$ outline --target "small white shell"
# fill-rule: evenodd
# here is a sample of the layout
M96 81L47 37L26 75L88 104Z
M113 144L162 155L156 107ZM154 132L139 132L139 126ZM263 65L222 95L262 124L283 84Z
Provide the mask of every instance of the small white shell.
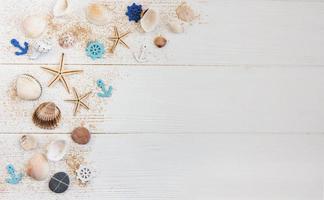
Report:
M168 25L169 25L169 29L174 33L182 33L184 32L184 28L180 23L176 22L169 22Z
M97 25L103 25L108 23L108 21L109 17L107 8L102 4L98 3L92 3L88 5L85 12L87 20L91 23Z
M43 154L36 153L29 161L26 170L27 175L31 177L36 180L40 181L46 179L49 173L49 165L47 160Z
M35 42L35 43L31 45L30 52L29 50L28 55L29 59L33 60L38 58L42 55L46 54L47 53L52 49L53 45L51 40L47 39L42 39L44 40L39 40Z
M65 155L67 151L67 146L68 146L66 141L64 140L55 140L48 145L47 150L47 156L48 160L54 161L58 161L62 159Z
M150 32L154 30L157 26L159 24L160 18L159 20L159 15L158 11L157 11L153 9L148 9L144 14L141 19L140 22L142 29L146 32Z
M33 76L27 74L23 74L19 76L16 81L16 92L18 97L24 100L36 100L40 97L42 93L42 89L41 85L38 80L33 77Z
M34 149L38 146L38 142L37 142L36 138L30 135L23 135L20 139L20 145L23 149L27 151L30 150Z
M47 27L47 22L45 18L45 17L40 16L36 15L32 15L25 18L22 24L22 28L26 36L32 38L36 38L40 36L45 30Z
M70 0L57 0L53 8L53 15L56 17L60 17L65 15L69 13L71 9L69 8L71 8L70 4Z

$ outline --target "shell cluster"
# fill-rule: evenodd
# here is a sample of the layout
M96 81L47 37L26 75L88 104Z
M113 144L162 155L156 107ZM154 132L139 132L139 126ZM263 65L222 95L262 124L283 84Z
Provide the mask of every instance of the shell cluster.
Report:
M40 104L34 112L33 116L32 118L35 125L43 129L53 129L57 127L61 119L61 112L59 108L52 102L46 102L41 104Z
M19 98L25 100L38 100L42 93L42 87L40 83L37 79L30 75L26 74L21 74L16 80L16 93Z

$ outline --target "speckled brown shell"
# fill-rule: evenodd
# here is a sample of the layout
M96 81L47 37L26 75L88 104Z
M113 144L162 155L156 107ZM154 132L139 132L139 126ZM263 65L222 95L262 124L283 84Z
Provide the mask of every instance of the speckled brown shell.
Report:
M60 36L58 40L59 44L62 48L70 48L75 44L76 40L76 38L74 34L70 32L66 32L61 35Z
M61 112L59 108L52 102L46 102L41 104L40 104L36 110L35 110L32 118L35 125L43 129L53 129L57 127L59 122L60 122L61 116Z
M72 131L71 136L74 142L75 142L79 144L86 144L90 141L91 135L88 129L83 127L80 127L76 128Z

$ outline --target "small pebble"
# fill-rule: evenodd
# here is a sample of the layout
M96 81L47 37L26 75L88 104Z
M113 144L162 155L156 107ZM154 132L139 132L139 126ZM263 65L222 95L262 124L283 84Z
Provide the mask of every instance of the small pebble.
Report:
M162 48L163 47L167 44L167 40L162 36L159 36L154 39L154 43L158 48Z
M59 172L55 174L54 174L50 181L49 182L49 186L50 190L54 192L55 193L62 193L66 191L68 189L70 182L68 174L67 174L64 172Z
M86 144L90 141L91 135L88 129L84 127L80 127L76 128L72 131L71 136L74 142L78 143L79 144Z

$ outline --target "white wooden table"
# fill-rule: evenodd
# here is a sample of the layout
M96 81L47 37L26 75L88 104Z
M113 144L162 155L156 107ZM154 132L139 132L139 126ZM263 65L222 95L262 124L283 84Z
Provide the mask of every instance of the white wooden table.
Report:
M261 200L265 199L304 200L323 200L324 142L324 0L204 0L188 1L201 15L192 25L187 26L184 34L176 35L169 32L163 23L155 32L146 34L135 31L126 39L131 49L118 48L116 54L94 62L85 56L84 49L78 48L63 50L57 46L50 54L32 62L27 57L16 57L9 43L11 38L25 40L20 28L21 19L34 12L46 14L50 11L53 0L1 0L0 7L1 22L0 35L0 104L0 200L59 199L160 200L212 200L217 199L228 200L237 199ZM26 176L19 185L9 185L4 182L8 175L4 167L11 162L22 171L27 161L35 151L43 152L47 143L56 138L66 138L74 151L81 152L89 164L96 169L96 176L87 187L80 187L73 178L71 186L66 193L59 195L52 193L48 188L48 180L37 182ZM82 91L90 89L96 90L95 81L100 77L114 86L112 99L100 99L94 94L89 102L91 108L90 112L83 111L75 118L72 114L72 105L63 101L69 97L59 84L49 88L45 87L50 78L39 66L57 66L61 51L66 52L66 67L85 70L83 74L70 77L69 82ZM45 131L33 126L31 115L37 104L48 100L56 102L62 111L63 121L56 130ZM25 102L12 97L11 92L12 85L17 75L29 72L38 78L44 87L44 93L37 102ZM70 131L81 124L89 128L94 136L89 144L83 147L74 144L70 139ZM147 0L140 3L159 8L165 19L173 15L179 0ZM22 134L34 134L41 144L38 150L26 152L21 149L18 140ZM148 43L149 61L143 64L137 63L132 54L138 51L143 42ZM170 41L164 49L155 49L151 43L154 36L164 34ZM75 12L85 21L82 10L90 0L73 0ZM67 169L64 161L50 164L52 174ZM125 6L132 2L120 1L120 5ZM110 35L108 30L106 35L101 35L104 41Z

